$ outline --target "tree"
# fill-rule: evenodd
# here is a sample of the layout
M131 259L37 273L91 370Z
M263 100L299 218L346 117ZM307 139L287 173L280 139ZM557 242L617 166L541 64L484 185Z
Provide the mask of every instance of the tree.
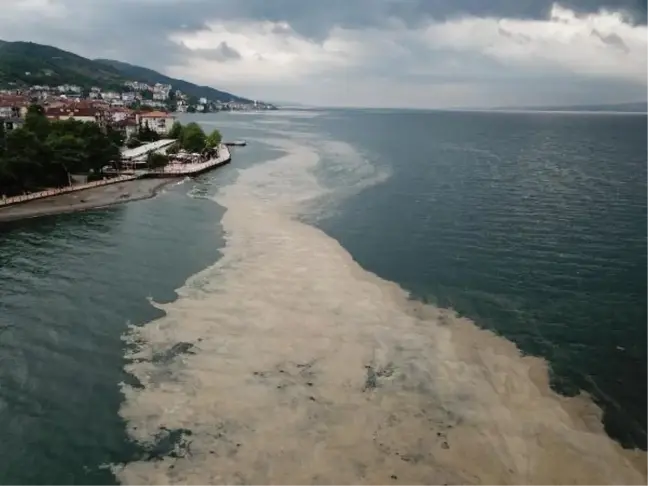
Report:
M218 129L214 129L207 138L206 141L206 146L209 148L214 148L218 147L222 140L222 138L221 134Z
M165 155L158 152L150 152L147 157L147 164L150 169L155 169L163 167L167 165L170 159Z
M182 124L178 121L175 121L171 129L168 134L168 138L179 139L182 137L183 128Z
M14 188L16 193L17 192L39 188L45 178L41 170L41 163L47 160L47 150L37 137L31 132L23 127L10 131L6 136L6 151L3 158L5 162L4 170L14 175L17 184Z
M145 124L140 124L137 137L141 142L152 142L160 140L160 135L155 131L150 128L148 124L144 123Z
M24 128L35 134L39 140L44 141L48 136L50 129L48 120L44 113L44 109L39 105L33 104L28 107L27 115L26 113Z
M126 147L130 149L138 147L143 144L142 143L136 136L134 136L130 138L129 139L126 143Z
M60 121L48 121L41 107L30 106L23 127L4 133L4 125L0 131L0 192L8 196L28 191L39 190L46 187L56 187L69 184L69 173L98 173L100 168L120 159L119 145L123 139L119 133L113 133L109 127L105 134L97 123L70 120Z
M28 107L27 112L27 114L32 114L45 116L45 112L44 107L38 104L32 104Z
M47 140L47 145L52 153L51 165L60 165L67 174L83 172L87 171L86 163L88 156L85 150L85 145L84 140L72 134L67 134L60 136L51 133Z
M200 126L197 123L193 122L184 127L181 140L181 144L184 149L190 152L201 152L205 147L206 137L204 132Z

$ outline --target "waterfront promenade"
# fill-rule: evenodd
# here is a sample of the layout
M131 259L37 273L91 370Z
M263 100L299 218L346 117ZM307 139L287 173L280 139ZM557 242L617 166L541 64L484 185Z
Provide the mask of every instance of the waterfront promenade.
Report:
M170 164L160 169L152 170L141 170L111 178L86 183L51 189L10 197L0 197L0 212L4 208L16 205L72 193L76 193L90 189L132 181L151 178L173 178L196 175L228 163L231 161L231 154L229 149L226 145L222 144L219 146L218 157L200 163L184 164Z
M218 157L200 163L182 164L177 163L168 165L160 169L152 170L147 172L147 176L164 177L174 177L189 176L198 174L228 163L231 161L231 154L229 149L225 144L220 144L218 152Z
M6 207L12 205L50 197L80 191L112 184L134 180L139 177L136 175L123 175L118 177L69 186L58 188L54 188L11 197L2 197L0 200L0 208Z

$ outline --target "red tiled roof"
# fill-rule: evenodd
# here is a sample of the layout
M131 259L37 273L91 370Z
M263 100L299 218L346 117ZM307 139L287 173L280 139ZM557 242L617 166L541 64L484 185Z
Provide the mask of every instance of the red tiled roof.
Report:
M165 112L159 111L153 111L151 112L146 112L140 113L140 117L145 118L170 118L173 116Z
M6 95L0 94L0 106L11 106L15 107L22 106L29 104L29 98L24 96L18 95Z
M49 107L45 109L45 115L49 117L72 116L95 117L99 115L100 111L95 108L88 107L64 106L62 107Z

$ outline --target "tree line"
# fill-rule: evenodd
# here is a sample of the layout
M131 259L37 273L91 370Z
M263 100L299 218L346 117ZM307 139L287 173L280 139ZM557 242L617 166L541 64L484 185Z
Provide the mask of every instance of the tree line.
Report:
M8 131L4 130L4 125L0 122L0 195L9 196L69 185L71 174L86 174L91 178L98 177L103 166L115 163L120 160L120 149L124 141L122 133L109 127L102 128L99 124L72 120L51 121L45 116L43 108L38 105L30 105L23 126Z
M184 126L178 121L176 121L169 132L168 137L178 140L176 146L178 150L181 149L194 153L201 153L207 149L215 149L222 142L222 136L219 130L214 129L208 136L197 122L192 122Z
M218 156L217 149L222 140L221 132L215 128L208 136L198 123L192 122L183 126L180 122L176 121L169 132L165 137L177 139L175 143L166 150L166 155L156 152L149 153L147 159L147 164L149 168L154 169L160 168L168 164L170 157L182 150L191 153L198 153L205 159Z
M89 179L100 178L102 167L109 165L119 168L121 161L121 148L125 142L123 133L108 126L102 127L96 123L71 120L50 120L45 116L43 108L38 105L30 105L23 126L5 132L4 124L0 123L0 196L11 196L71 184L71 175L88 175ZM178 141L167 152L172 154L182 150L192 153L199 153L207 157L216 156L216 150L222 139L219 130L213 130L208 136L196 122L183 125L176 121L167 136ZM141 126L136 135L126 143L130 147L158 140L161 136L146 126ZM149 168L158 168L168 163L168 156L154 154L149 161Z

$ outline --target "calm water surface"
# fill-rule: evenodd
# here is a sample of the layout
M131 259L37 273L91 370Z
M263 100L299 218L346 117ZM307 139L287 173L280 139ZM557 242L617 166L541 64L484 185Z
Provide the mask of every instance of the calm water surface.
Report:
M227 347L248 322L271 322L279 308L261 304L265 296L298 287L324 289L309 272L282 283L282 277L301 263L277 252L270 261L259 259L264 247L280 241L307 241L323 260L324 250L306 229L286 225L264 242L265 226L223 228L221 221L227 209L233 217L249 203L247 197L296 212L297 219L318 228L339 242L363 268L410 291L418 300L453 310L513 342L525 353L548 360L553 387L567 396L586 390L603 409L606 433L627 447L646 448L646 117L633 115L509 114L334 110L322 112L289 112L259 115L236 114L196 117L208 129L219 126L229 139L247 138L249 146L236 150L234 164L195 180L168 187L159 197L114 208L0 226L0 421L4 432L0 450L0 483L109 483L136 477L151 479L137 464L166 464L167 457L184 458L193 439L195 460L200 461L201 433L191 420L205 421L198 416L158 427L154 440L143 440L137 433L150 426L141 416L155 417L153 389L167 392L171 378L200 390L207 377L191 373L201 355L199 342L217 339L230 364L237 359ZM232 270L247 263L250 275L263 265L269 284L259 289ZM293 152L292 164L308 161L307 171L294 164L264 169L264 163ZM167 329L161 341L155 333L171 323L201 333L182 338ZM225 244L242 250L226 257L218 272L204 272L222 257ZM131 352L150 337L152 344L145 359ZM251 203L246 218L273 218ZM167 314L157 329L133 330ZM210 306L204 295L230 296ZM231 315L240 316L235 332L229 328ZM229 383L214 381L215 392ZM181 359L183 374L171 365ZM174 303L179 288L184 300Z

